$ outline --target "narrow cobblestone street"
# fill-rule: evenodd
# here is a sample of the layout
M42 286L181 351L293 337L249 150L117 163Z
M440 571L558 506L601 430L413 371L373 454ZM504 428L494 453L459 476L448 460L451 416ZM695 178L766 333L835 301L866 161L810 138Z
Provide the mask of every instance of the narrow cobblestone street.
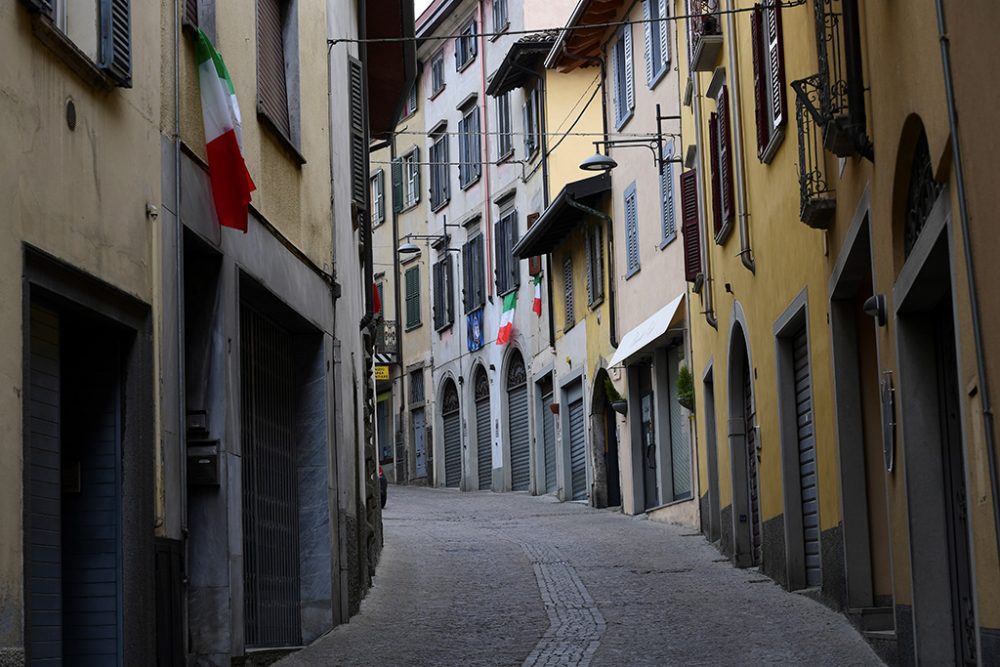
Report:
M844 665L879 665L878 659L844 617L803 596L789 593L756 571L735 569L695 531L573 504L519 494L465 493L421 488L391 487L385 514L385 549L374 585L357 617L280 664L289 667L301 665Z

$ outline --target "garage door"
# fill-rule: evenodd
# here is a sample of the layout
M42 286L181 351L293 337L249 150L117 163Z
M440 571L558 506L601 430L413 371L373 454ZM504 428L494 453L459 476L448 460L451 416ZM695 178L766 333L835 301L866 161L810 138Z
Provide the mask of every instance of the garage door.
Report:
M492 489L492 449L489 383L488 378L484 370L480 367L477 374L475 390L476 426L478 481L480 491Z
M444 452L445 456L445 486L456 488L461 485L461 421L458 395L453 381L448 380L444 391L442 407Z
M508 406L508 420L511 454L512 488L516 490L528 490L530 485L530 434L526 372L523 360L520 354L515 352L508 369L507 378Z
M798 448L799 456L804 548L807 586L819 586L821 581L817 484L816 473L815 440L811 400L811 372L808 355L808 343L805 326L793 338L793 363L795 384Z
M545 470L545 489L547 493L555 492L557 483L556 474L556 459L554 423L555 417L550 410L553 403L553 394L551 390L543 396L541 418L543 422L543 443Z
M587 499L586 452L585 412L582 398L569 404L569 433L571 465L572 499L577 500Z

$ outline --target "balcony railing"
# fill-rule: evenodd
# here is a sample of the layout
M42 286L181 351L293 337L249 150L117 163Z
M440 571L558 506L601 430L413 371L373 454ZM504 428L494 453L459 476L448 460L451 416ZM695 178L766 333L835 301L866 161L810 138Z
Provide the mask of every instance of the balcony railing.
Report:
M688 5L690 15L689 24L689 52L690 70L695 71L712 71L717 61L722 48L722 37L719 13L718 0L689 0Z
M830 187L826 174L826 163L820 123L815 108L819 90L816 76L792 83L796 90L796 117L798 130L799 152L800 220L812 228L827 229L832 224L835 207L835 193Z
M393 320L383 320L376 326L375 352L387 360L393 362L397 360L398 349L397 326L397 321Z

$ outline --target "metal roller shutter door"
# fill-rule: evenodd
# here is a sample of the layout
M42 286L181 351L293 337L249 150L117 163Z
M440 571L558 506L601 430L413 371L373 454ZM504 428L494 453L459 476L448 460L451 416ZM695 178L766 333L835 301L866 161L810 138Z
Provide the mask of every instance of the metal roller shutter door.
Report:
M480 490L489 490L492 486L492 462L490 416L490 403L488 398L476 401L477 445L478 481Z
M681 413L681 407L676 398L676 377L670 377L670 398L669 402L673 495L675 501L690 498L692 494L691 467L691 454L686 420ZM676 372L680 363L680 355L682 348L674 348L669 351L668 360L669 368Z
M587 498L586 449L585 413L582 399L569 404L569 432L571 463L572 500L582 500Z
M461 483L461 424L459 411L443 416L443 422L445 457L445 486L450 487L459 487Z
M556 454L555 447L554 416L550 410L553 403L553 393L547 393L542 400L543 442L545 469L545 484L546 492L552 492L556 490Z
M795 382L798 448L799 456L804 548L807 586L817 586L821 584L821 578L815 440L811 400L811 374L808 355L808 344L805 327L794 337L793 350L793 363Z
M527 385L522 385L508 390L509 416L509 429L511 454L512 488L517 491L529 489L530 481L529 423L528 408Z
M761 534L759 506L759 494L756 449L756 432L754 428L755 416L753 407L750 371L748 367L744 369L744 414L747 470L750 522L750 540L752 564L757 566L761 561Z

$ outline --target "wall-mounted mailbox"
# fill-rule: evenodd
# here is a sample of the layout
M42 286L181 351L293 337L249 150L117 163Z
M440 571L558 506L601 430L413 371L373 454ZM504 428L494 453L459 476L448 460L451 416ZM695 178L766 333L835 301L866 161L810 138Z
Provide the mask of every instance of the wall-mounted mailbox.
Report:
M189 446L187 450L187 478L188 486L198 486L202 487L213 486L219 486L220 480L220 470L218 441L204 442L196 446Z

